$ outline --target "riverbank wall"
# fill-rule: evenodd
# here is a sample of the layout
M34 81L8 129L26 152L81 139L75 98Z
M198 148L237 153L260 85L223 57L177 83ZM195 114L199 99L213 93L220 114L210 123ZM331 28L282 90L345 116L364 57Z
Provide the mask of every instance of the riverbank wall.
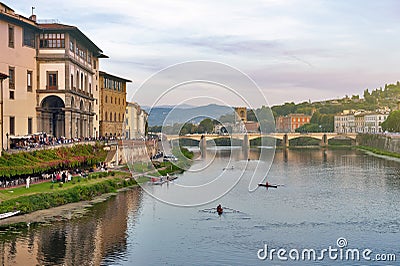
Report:
M400 153L400 136L391 135L371 134L358 134L356 140L357 144L361 146L365 146L394 153Z

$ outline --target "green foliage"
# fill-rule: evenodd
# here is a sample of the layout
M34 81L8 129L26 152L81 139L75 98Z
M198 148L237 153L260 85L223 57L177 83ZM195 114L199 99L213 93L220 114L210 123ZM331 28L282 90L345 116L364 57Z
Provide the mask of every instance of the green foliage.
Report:
M289 145L292 146L315 146L319 145L321 141L317 139L306 137L302 137L298 138L292 139L289 141Z
M98 145L94 146L90 145L76 145L69 148L63 147L56 149L43 150L30 152L24 152L13 154L4 154L0 159L0 177L9 177L21 175L36 174L40 174L49 171L65 168L73 168L85 165L92 165L104 161L106 154L102 146Z
M92 184L93 185L78 186L68 189L50 193L41 193L27 196L23 196L13 199L4 201L0 203L0 213L16 210L20 210L23 214L35 211L49 208L84 200L90 200L99 195L106 193L114 192L118 189L124 187L135 185L136 181L133 179L127 179L116 178L103 181L103 182Z
M381 126L384 131L395 132L400 132L400 110L398 110L390 113L387 119L383 122Z
M205 118L207 119L203 119L200 123L197 130L198 133L209 133L213 132L214 126L214 121L209 118Z

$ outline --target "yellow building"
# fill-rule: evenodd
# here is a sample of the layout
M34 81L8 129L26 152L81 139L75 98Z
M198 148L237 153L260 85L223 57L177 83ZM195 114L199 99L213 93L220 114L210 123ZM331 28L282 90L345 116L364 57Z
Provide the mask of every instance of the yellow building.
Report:
M100 137L115 137L120 138L124 136L125 126L126 95L126 83L133 81L119 77L100 71L99 73L100 95L100 125Z

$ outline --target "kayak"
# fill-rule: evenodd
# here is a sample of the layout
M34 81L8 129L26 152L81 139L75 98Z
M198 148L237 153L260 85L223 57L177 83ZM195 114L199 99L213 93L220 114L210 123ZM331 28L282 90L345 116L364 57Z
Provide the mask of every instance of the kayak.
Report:
M273 188L277 188L279 186L275 185L270 185L262 184L258 184L258 186L269 187Z
M0 219L4 219L15 215L21 212L19 210L17 211L4 213L0 214Z

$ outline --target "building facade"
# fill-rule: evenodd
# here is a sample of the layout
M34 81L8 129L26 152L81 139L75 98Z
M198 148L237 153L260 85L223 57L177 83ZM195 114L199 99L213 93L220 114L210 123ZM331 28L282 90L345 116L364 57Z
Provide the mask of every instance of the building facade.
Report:
M295 132L296 129L306 124L310 123L311 117L311 116L303 114L290 114L286 116L280 116L276 118L276 131L279 132Z
M385 109L386 110L378 110L375 112L369 112L361 110L357 111L353 110L346 110L339 114L335 115L334 120L334 131L337 133L369 133L373 134L378 133L383 133L381 125L387 118L389 114L389 111Z
M3 149L7 149L9 136L22 136L38 132L44 132L55 137L76 138L96 137L99 133L99 119L96 115L99 109L98 94L99 96L98 79L99 58L106 57L94 43L76 27L57 23L41 24L36 22L35 14L28 18L17 14L10 8L0 2L0 61L0 72L9 76L3 81L2 124L2 139L7 141L2 143Z
M107 57L102 54L102 50L98 47L77 28L73 26L58 24L38 24L37 67L37 113L38 129L56 137L77 138L97 137L98 133L98 127L96 127L96 115L95 110L99 104L95 97L95 90L99 90L95 82L98 78L97 70L99 63L98 58Z
M100 136L105 137L114 137L119 138L124 137L125 121L126 105L127 107L126 98L126 83L132 81L119 77L101 71L99 72L100 92L100 125Z
M137 103L128 102L126 108L125 131L125 138L128 139L141 139L146 137L147 122L148 116L147 112L142 109Z
M36 36L37 28L36 23L32 20L16 14L13 10L0 2L0 73L9 76L2 81L1 116L2 123L1 126L1 146L3 150L8 148L9 136L19 135L23 135L37 131L36 105L37 72L36 67Z

